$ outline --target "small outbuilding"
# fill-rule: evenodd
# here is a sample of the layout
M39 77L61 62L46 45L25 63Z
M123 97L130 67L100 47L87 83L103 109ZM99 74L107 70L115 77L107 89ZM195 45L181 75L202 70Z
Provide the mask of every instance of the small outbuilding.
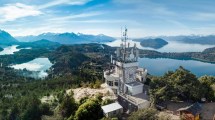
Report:
M113 103L112 103L101 107L105 116L108 117L112 118L113 117L119 117L121 115L123 111L123 107L117 102Z
M200 103L197 102L193 104L184 108L181 108L176 111L179 111L180 115L180 116L182 119L183 120L200 120L200 114L202 107Z

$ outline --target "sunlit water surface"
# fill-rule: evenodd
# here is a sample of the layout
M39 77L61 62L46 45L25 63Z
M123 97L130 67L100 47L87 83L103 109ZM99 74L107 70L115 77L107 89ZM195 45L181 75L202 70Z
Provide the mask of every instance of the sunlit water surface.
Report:
M21 70L25 69L29 71L33 71L32 75L30 75L31 77L40 78L44 78L49 75L48 74L46 71L47 70L53 65L49 60L48 58L37 58L33 60L26 63L12 65L11 67L15 69L19 69Z

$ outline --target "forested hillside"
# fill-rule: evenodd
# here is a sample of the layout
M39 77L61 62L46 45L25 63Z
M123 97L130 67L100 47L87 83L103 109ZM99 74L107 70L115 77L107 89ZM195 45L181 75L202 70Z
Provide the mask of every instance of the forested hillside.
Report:
M41 119L42 116L48 116L52 118L56 117L60 119L86 119L86 117L94 119L101 119L102 117L100 106L105 102L102 100L100 95L95 98L86 98L80 101L80 103L75 102L72 94L68 95L64 90L80 87L85 87L98 88L102 82L103 69L104 70L110 67L110 55L114 53L115 49L106 45L96 44L65 45L57 47L60 44L52 44L45 47L44 44L38 44L38 49L31 44L28 46L32 45L32 49L23 49L11 55L4 55L0 56L0 60L2 61L3 65L0 69L0 119L11 119L36 120ZM215 92L214 83L214 77L206 76L198 78L193 74L185 69L181 67L175 71L171 71L160 77L152 76L148 79L147 83L151 88L150 92L151 100L156 104L168 100L180 101L181 100L198 101L202 98L206 98L207 101L215 101L214 90ZM54 65L48 71L48 77L42 80L25 77L17 73L17 71L7 66L13 63L23 63L42 56L49 58ZM190 58L190 54L192 55L198 53L161 53L154 51L144 50L140 50L140 55L155 57L170 57L171 54L173 58L185 57ZM49 104L43 103L39 100L45 96L55 96L53 101ZM197 54L213 54L213 48L205 50L204 52ZM88 108L88 113L83 111ZM26 43L24 47L28 47ZM95 117L93 113L97 114Z
M1 46L3 44L5 45L9 45L19 42L7 32L3 30L0 30L0 42Z
M102 72L108 65L109 57L109 51L112 51L112 48L105 45L95 44L82 44L84 45L62 46L54 50L46 49L38 47L38 49L34 48L28 50L24 49L12 55L6 55L0 56L3 65L0 69L0 119L17 119L30 120L28 119L36 120L41 119L41 115L53 115L54 109L59 106L63 107L59 109L59 112L67 109L67 106L63 106L69 104L70 104L70 100L66 102L67 98L66 96L64 97L66 89L79 87L83 85L93 87L98 87L102 82ZM41 56L45 56L49 58L53 63L56 63L52 67L53 71L49 71L49 75L46 79L40 80L36 80L32 78L28 78L18 75L14 69L7 67L10 63L22 63ZM57 96L56 100L51 104L45 104L40 102L40 97L52 95ZM102 102L90 101L85 105L87 106L93 104L97 106ZM64 117L69 117L71 113L66 115L63 113L58 115ZM75 103L71 103L76 105L78 107L74 110L75 112L80 104ZM80 117L79 113L77 113L76 117ZM73 96L69 96L69 100L71 98Z
M159 52L151 50L140 50L140 57L158 58L165 58L180 59L191 60L193 59L205 62L214 63L215 63L215 48L210 48L206 49L202 52L187 52L175 53Z

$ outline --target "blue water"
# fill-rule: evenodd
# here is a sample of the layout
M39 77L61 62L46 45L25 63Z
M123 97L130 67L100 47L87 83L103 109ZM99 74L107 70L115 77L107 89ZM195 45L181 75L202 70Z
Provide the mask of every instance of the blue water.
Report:
M15 53L16 52L20 51L22 49L32 49L30 47L24 48L18 48L17 49L18 45L13 45L11 46L5 46L3 47L3 51L0 51L0 55L11 55Z
M26 69L30 71L35 71L32 75L28 75L35 78L44 78L48 76L48 73L45 71L47 70L53 65L49 60L48 58L37 58L33 60L25 63L20 64L16 64L9 67L11 67L15 69L22 69L20 70Z
M19 51L20 49L17 48L18 45L14 45L12 46L8 46L2 49L4 50L0 52L0 55L5 55L14 54L14 53Z
M205 49L208 48L215 47L215 45L207 45L195 44L191 44L175 41L168 41L168 44L161 48L157 49L155 49L147 47L142 47L140 44L140 42L133 41L131 40L126 41L130 43L130 46L133 46L134 44L135 43L139 49L155 50L161 52L201 52ZM116 40L112 42L104 43L106 44L113 47L117 47L120 46L121 42L121 40Z
M179 60L164 58L153 59L147 58L140 58L139 61L139 65L142 67L146 68L150 74L160 76L167 72L167 71L171 71L176 69L180 67L178 66L182 66L193 73L198 76L207 75L211 75L215 76L215 64L207 63L194 60ZM214 45L209 45L193 44L189 44L176 41L168 41L168 45L165 46L159 49L148 48L146 47L142 47L139 42L131 41L133 40L128 40L128 41L132 47L135 42L137 46L137 47L141 49L155 50L161 52L202 52L204 49L214 47ZM115 40L115 41L107 43L106 44L113 47L120 46L121 42L121 40Z
M146 68L150 74L160 76L167 72L167 71L171 71L176 69L180 67L178 66L182 66L186 69L190 71L197 76L210 75L215 76L215 64L207 63L202 62L193 60L179 60L164 58L150 59L152 58L139 58L139 66Z
M153 75L157 75L159 76L170 70L174 70L181 66L189 70L193 73L198 76L207 75L211 75L215 76L215 64L207 63L202 62L193 60L178 60L163 58L156 59L144 58L140 58L139 61L139 65L144 68L148 69L149 73ZM169 43L168 45L163 47L164 48L157 49L157 51L164 52L200 52L207 48L214 47L211 45L189 44L177 42L175 41L168 41ZM39 58L24 64L16 65L12 66L16 69L24 69L24 68L31 71L40 71L41 73L40 77L44 77L48 75L45 71L46 70L52 65L48 59L46 58ZM12 45L14 46L9 46L4 48L4 50L0 52L0 55L12 54L15 52L17 52L21 49L17 49L17 45ZM118 40L111 42L105 44L112 46L120 46L121 40ZM138 48L145 49L152 49L150 48L145 48L140 46L139 42L135 42L130 40L131 45L135 43L136 43Z

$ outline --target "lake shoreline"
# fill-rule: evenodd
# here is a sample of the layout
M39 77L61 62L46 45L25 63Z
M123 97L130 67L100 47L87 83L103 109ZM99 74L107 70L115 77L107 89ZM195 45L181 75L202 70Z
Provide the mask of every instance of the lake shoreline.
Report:
M2 48L3 50L0 49L0 55L10 55L15 53L16 52L20 51L21 49L16 48L19 46L17 45L10 45L12 46L8 46L4 48Z
M139 58L139 64L141 67L146 68L151 75L156 76L161 76L167 72L169 71L173 71L180 67L181 66L192 72L194 74L199 77L202 76L207 75L211 76L215 76L215 73L212 71L215 71L215 64L203 62L202 61L190 60L182 60L167 58Z
M171 52L167 53L165 52L160 52L152 50L141 50L140 48L139 52L140 51L139 57L144 58L142 57L151 58L167 58L181 60L193 60L209 63L215 64L215 57L213 52L185 52L177 53ZM208 49L212 49L214 48L210 48ZM207 50L206 48L205 51Z
M144 50L151 50L160 52L164 52L169 53L169 52L174 53L191 52L201 52L208 48L210 48L215 47L215 45L208 45L194 44L190 44L179 41L177 41L165 40L169 43L168 44L158 49L154 49L149 47L143 47L140 43L140 41L137 41L129 40L126 42L130 43L130 46L134 46L132 45L136 44L137 48ZM106 42L102 43L112 47L116 47L120 46L121 42L121 40L117 40L119 39L116 40L112 42Z
M46 71L50 69L53 64L52 64L48 58L44 57L38 57L40 58L36 58L28 62L23 63L19 64L15 64L8 67L10 67L16 70L25 72L27 74L24 76L27 76L35 78L44 78L48 76L48 73Z
M181 58L167 57L148 57L140 56L140 58L149 58L154 59L165 58L177 60L186 60L184 61L189 60L193 60L201 62L208 63L215 64L215 62L202 59L194 58Z

